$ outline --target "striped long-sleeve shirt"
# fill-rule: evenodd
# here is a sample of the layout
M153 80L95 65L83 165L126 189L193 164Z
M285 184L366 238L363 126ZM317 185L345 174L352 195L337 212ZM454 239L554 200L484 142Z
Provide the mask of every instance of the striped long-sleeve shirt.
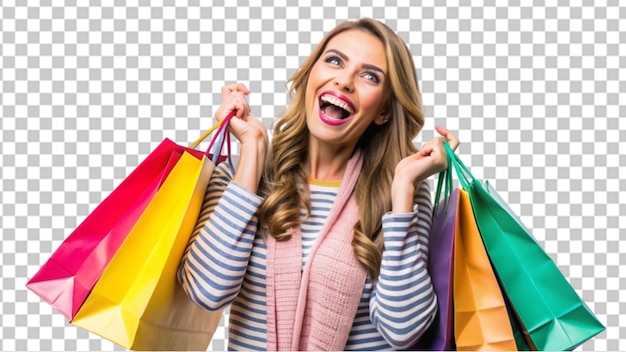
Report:
M232 181L232 172L225 162L215 169L205 197L205 205L181 265L179 279L193 301L209 310L219 310L231 303L228 341L230 350L265 350L267 337L266 286L266 247L259 232L256 213L263 199ZM417 193L414 212L400 214L388 213L383 216L384 249L380 273L376 283L367 278L345 350L375 350L410 347L431 323L435 315L437 302L426 268L432 208L428 183L424 182ZM303 266L306 261L306 256L313 243L338 191L338 185L321 185L313 183L310 187L312 215L302 223L303 247Z

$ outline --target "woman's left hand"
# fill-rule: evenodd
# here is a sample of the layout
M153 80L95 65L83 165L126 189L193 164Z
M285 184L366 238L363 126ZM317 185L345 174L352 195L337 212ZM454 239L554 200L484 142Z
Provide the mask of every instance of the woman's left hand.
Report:
M460 142L450 131L442 127L437 126L436 130L441 136L435 138L423 144L422 148L415 154L401 160L396 167L392 187L392 212L401 213L413 211L413 195L415 186L430 176L447 169L447 155L443 143L448 142L449 146L454 150L459 147Z

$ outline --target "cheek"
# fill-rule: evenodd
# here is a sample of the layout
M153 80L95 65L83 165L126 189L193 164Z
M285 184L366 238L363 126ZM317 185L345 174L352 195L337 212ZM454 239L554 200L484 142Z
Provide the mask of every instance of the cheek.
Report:
M311 69L310 74L309 72L308 82L307 86L311 86L315 87L318 82L322 80L323 72L323 70L321 70L320 66L317 62Z
M308 111L313 106L315 94L315 89L314 89L312 84L309 84L312 82L308 82L306 86L305 91L305 106Z
M314 103L316 93L320 86L323 79L318 64L315 64L312 68L309 74L305 88L305 101L306 107L312 107Z
M383 102L383 92L377 90L375 91L371 91L363 96L361 101L363 107L367 107L369 111L376 112L376 113L380 110L382 110Z

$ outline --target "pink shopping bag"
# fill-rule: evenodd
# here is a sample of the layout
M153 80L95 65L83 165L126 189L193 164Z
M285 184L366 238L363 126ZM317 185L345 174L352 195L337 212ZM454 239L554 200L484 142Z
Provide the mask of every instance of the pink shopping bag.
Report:
M26 286L70 320L72 320L94 286L111 259L167 177L169 173L185 151L200 159L211 149L219 133L213 139L206 153L202 151L193 149L222 124L218 123L189 147L180 146L167 138L163 141L101 202L61 244L35 275L29 280ZM225 157L219 157L219 161L223 161ZM222 138L218 144L224 143Z

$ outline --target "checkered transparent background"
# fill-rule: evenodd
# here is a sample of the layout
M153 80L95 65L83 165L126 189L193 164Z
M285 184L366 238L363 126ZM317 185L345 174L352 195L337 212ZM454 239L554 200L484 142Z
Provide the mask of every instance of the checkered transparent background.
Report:
M530 1L480 1L416 2L401 1L361 2L361 6L348 6L348 1L213 1L209 2L139 1L25 1L3 0L0 9L0 59L1 193L2 262L0 350L115 350L115 345L68 324L63 317L25 288L25 284L58 245L117 184L166 136L183 144L193 140L212 124L212 113L220 101L220 86L240 80L253 91L249 98L253 113L268 127L287 102L284 84L324 34L342 20L364 17L378 18L397 30L411 47L419 74L427 122L416 143L432 138L435 123L455 130L463 143L458 152L478 178L490 179L608 329L582 346L578 350L626 350L626 278L623 272L626 262L625 218L626 172L626 104L626 8L617 1ZM224 350L227 341L223 321L209 349Z

